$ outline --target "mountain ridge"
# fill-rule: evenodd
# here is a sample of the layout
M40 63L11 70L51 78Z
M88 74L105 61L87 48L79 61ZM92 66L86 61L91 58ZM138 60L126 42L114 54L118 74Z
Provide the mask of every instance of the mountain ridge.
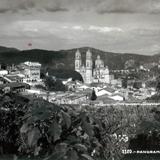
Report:
M144 63L157 62L158 62L160 55L160 54L156 54L151 56L149 55L144 55L129 53L120 53L108 52L100 50L95 48L89 47L84 47L76 48L65 50L54 51L50 50L38 49L23 50L19 50L15 48L9 48L1 46L0 47L0 58L1 62L8 64L13 64L11 63L17 64L26 61L37 61L41 63L43 67L44 68L48 68L47 67L56 69L60 69L64 68L70 70L74 70L74 63L75 53L77 49L79 49L82 55L83 64L85 60L85 55L87 50L90 49L93 54L93 60L95 60L98 54L99 54L104 61L104 62L109 68L110 69L124 69L125 62L131 59L135 61L137 66Z
M10 47L0 46L0 53L3 52L7 52L12 51L10 52L16 51L20 51L18 49Z

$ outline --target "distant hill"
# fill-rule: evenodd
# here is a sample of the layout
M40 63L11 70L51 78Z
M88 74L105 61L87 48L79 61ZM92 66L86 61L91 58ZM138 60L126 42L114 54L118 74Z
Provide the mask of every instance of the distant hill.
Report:
M74 63L75 53L77 49L64 50L56 51L52 51L36 49L19 51L19 50L12 48L0 47L0 63L13 64L11 63L18 64L25 61L36 61L40 62L43 66L43 68L63 69L64 68L70 70L74 70ZM131 59L135 60L136 64L137 65L149 62L156 61L157 61L157 57L159 57L158 55L154 56L147 56L143 55L133 54L124 53L124 54L119 53L105 52L97 49L86 47L82 47L84 48L79 48L79 49L82 54L83 63L85 63L85 54L88 49L92 51L94 61L99 54L104 61L104 62L109 68L110 69L123 69L126 61Z
M18 52L19 50L15 48L10 48L2 46L0 46L0 53L7 52Z

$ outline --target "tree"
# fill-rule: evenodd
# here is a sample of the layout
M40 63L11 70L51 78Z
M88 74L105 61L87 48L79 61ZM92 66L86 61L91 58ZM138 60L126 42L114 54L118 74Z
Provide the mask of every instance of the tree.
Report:
M135 60L131 59L129 60L127 60L124 65L125 69L133 69L135 66Z
M137 124L138 120L132 109L129 109L126 107L124 105L122 109L119 105L118 108L114 108L113 106L107 107L101 107L98 109L94 109L93 107L93 111L91 112L92 116L97 123L98 125L99 132L97 132L96 137L99 137L99 142L102 146L102 147L101 151L105 158L103 159L108 160L113 160L111 159L119 160L122 158L123 154L122 155L122 150L126 150L128 148L129 144L129 140L132 135L135 134L136 130L136 128L135 124Z
M66 87L65 86L62 82L61 80L50 77L46 77L45 81L44 81L47 88L47 90L52 91L66 91Z
M24 98L21 97L15 94L9 93L5 94L0 97L0 143L1 149L0 154L13 154L18 152L17 150L21 142L19 140L19 129L22 124L21 118L24 116L26 109L26 104L28 103L28 99Z
M123 88L127 88L127 75L126 77L122 79L122 86Z
M89 98L93 101L97 99L97 96L94 89L93 88L91 98Z
M160 77L157 78L157 83L156 90L159 95L160 93Z
M137 124L137 119L132 110L118 109L112 107L92 108L91 106L87 106L80 110L76 110L76 107L66 106L58 106L50 103L43 100L35 100L29 104L28 110L25 115L23 119L23 124L20 130L21 136L23 140L23 144L20 146L19 150L28 154L33 155L48 154L49 156L44 159L74 160L110 160L114 159L119 160L122 156L122 149L127 149L129 142L129 137L131 133L135 133L136 128L133 124Z
M83 83L83 79L80 73L76 72L76 71L64 69L64 66L63 69L54 69L48 68L47 71L49 74L49 75L54 76L57 78L62 79L67 79L72 78L74 80L82 81Z
M136 134L136 135L132 140L131 138L130 144L130 148L132 151L139 150L152 150L156 151L159 150L160 146L159 142L160 140L160 134L159 136L160 128L160 115L159 106L156 107L152 106L144 106L140 108L139 109L140 112L138 112L140 119Z
M70 108L66 106L61 107L43 100L39 100L37 99L28 104L28 110L25 115L23 119L23 124L20 129L20 132L23 143L19 146L19 151L26 154L37 156L41 154L45 155L48 154L50 155L44 159L75 160L82 160L80 159L89 160L94 160L91 156L92 147L91 142L94 135L93 127L91 123L87 114L83 112L75 112L74 109Z
M8 95L0 96L0 142L4 144L2 145L7 144L7 148L11 143L15 151L10 154L17 153L24 155L37 156L41 156L45 157L44 160L56 159L63 160L111 160L113 159L120 160L122 156L122 149L127 149L129 145L130 139L135 137L136 133L148 132L150 129L154 128L158 129L160 125L157 125L157 122L150 123L143 121L150 118L149 110L151 110L151 106L142 108L139 106L135 107L135 106L130 107L126 106L119 106L115 107L111 106L106 107L106 106L98 108L90 106L84 106L81 110L77 109L77 106L70 106L66 105L60 106L50 103L42 99L34 99L27 101L17 97L16 95ZM153 112L156 120L159 121L159 111L154 109ZM136 129L140 125L140 131ZM152 122L152 117L149 121ZM154 140L152 137L150 141ZM153 137L155 137L155 131Z

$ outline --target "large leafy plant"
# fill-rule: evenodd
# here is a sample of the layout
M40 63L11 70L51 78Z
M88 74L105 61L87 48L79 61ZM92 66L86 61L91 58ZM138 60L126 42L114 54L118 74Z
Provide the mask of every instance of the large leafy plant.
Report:
M105 107L98 108L90 105L88 106L71 106L67 105L57 106L41 99L35 99L28 101L24 101L22 104L22 99L19 101L17 97L8 95L1 96L0 109L0 123L2 124L0 127L0 142L8 145L10 142L20 154L30 156L42 156L44 160L52 160L50 159L59 160L100 160L121 159L122 155L122 149L127 149L130 142L129 140L135 136L137 132L137 126L142 126L140 125L144 118L148 119L148 112L150 109L145 109L138 106L132 107L123 106ZM160 119L157 115L156 119Z
M94 137L94 133L92 125L87 116L85 112L77 113L74 109L67 106L61 107L47 102L43 100L33 100L29 105L28 110L23 119L23 124L20 130L21 137L23 142L21 146L19 147L19 151L28 154L37 156L42 154L46 154L50 155L45 160L55 159L64 160L62 159L74 160L83 159L92 160L91 154L92 150L92 146L91 142Z
M130 135L136 132L136 125L135 125L138 121L137 117L134 112L128 110L115 108L111 106L108 108L104 107L100 108L95 108L91 106L87 106L80 110L75 106L58 106L54 104L49 103L43 100L32 100L28 106L28 110L23 118L23 124L20 130L22 141L23 139L23 144L20 146L19 151L29 154L37 156L42 155L48 155L45 160L57 159L62 160L89 160L96 159L96 160L107 159L108 160L114 158L118 160L122 155L122 149L127 149L129 142Z

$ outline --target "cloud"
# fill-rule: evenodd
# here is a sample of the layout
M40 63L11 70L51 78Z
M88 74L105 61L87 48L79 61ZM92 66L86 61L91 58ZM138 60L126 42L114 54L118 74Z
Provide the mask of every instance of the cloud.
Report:
M155 14L160 13L160 1L158 0L108 0L106 1L102 1L104 2L100 3L97 9L97 13L101 14L110 13L148 13Z
M89 26L88 30L91 31L95 31L103 33L112 32L113 31L122 32L124 31L120 28L116 27L108 27L104 26L106 27L95 26L91 25L92 26Z
M0 8L0 13L5 13L9 11L9 9L5 8Z
M68 8L64 5L63 4L65 3L61 3L64 1L62 0L44 0L46 1L40 0L39 1L33 0L0 0L0 13L4 13L10 11L13 13L17 12L21 10L33 12L33 8L36 11L40 11L44 10L50 12L56 12L60 11L61 12L68 11Z
M34 11L29 9L35 9L33 10L39 11L58 12L74 11L77 12L94 12L99 14L112 13L144 13L159 14L160 12L160 1L158 0L0 0L0 13L4 13L10 10L11 11L17 12L20 10L30 10L30 13Z
M17 47L23 49L27 46L28 41L33 43L35 48L51 49L56 50L68 48L73 48L83 46L93 46L100 49L108 51L119 52L123 52L121 53L127 52L147 54L153 54L159 52L160 30L158 27L154 26L151 28L134 28L129 29L124 27L107 26L107 25L102 26L96 25L80 24L61 22L57 22L50 20L51 21L45 20L19 20L12 22L9 21L6 25L1 25L0 41L1 45L3 44L7 46Z
M21 2L16 1L15 4L16 2L15 7L17 9L27 10L29 8L34 8L35 6L35 5L34 1L30 0L21 0Z
M156 27L152 27L154 28L147 28L149 29L145 28L137 28L130 30L131 34L136 35L134 36L147 37L157 37L158 36L159 38L160 32L160 28Z
M57 8L46 7L45 9L50 12L65 12L69 10L67 8L55 7Z
M85 29L81 26L73 26L72 28L75 30L81 30L81 31Z
M123 52L150 53L148 52L154 53L160 48L155 45L158 45L160 40L160 28L159 30L160 23L159 19L160 7L160 0L88 0L18 0L0 0L0 24L1 28L0 39L0 43L4 44L12 44L13 47L20 46L18 47L23 48L21 40L34 40L37 44L37 48L55 49L56 48L61 49L66 47L71 48L79 46L95 46L96 48L119 52ZM136 14L138 13L145 13L143 14ZM149 48L155 48L152 50Z
M24 0L18 1L20 0L11 0L13 1L7 0L1 0L0 3L0 13L11 12L18 12L20 10L27 10L35 7L35 2L32 0Z
M49 0L45 0L45 3L39 2L41 3L37 3L37 7L38 7L47 11L52 12L65 12L69 10L65 4L64 5L63 0L51 0L53 1Z
M9 11L10 9L10 7L9 7L7 2L2 0L1 2L0 0L0 13L5 13Z
M69 30L84 31L86 35L86 32L92 32L90 31L97 33L102 33L117 32L123 32L123 29L122 29L118 27L113 27L103 26L89 25L65 25L61 27L62 29Z

